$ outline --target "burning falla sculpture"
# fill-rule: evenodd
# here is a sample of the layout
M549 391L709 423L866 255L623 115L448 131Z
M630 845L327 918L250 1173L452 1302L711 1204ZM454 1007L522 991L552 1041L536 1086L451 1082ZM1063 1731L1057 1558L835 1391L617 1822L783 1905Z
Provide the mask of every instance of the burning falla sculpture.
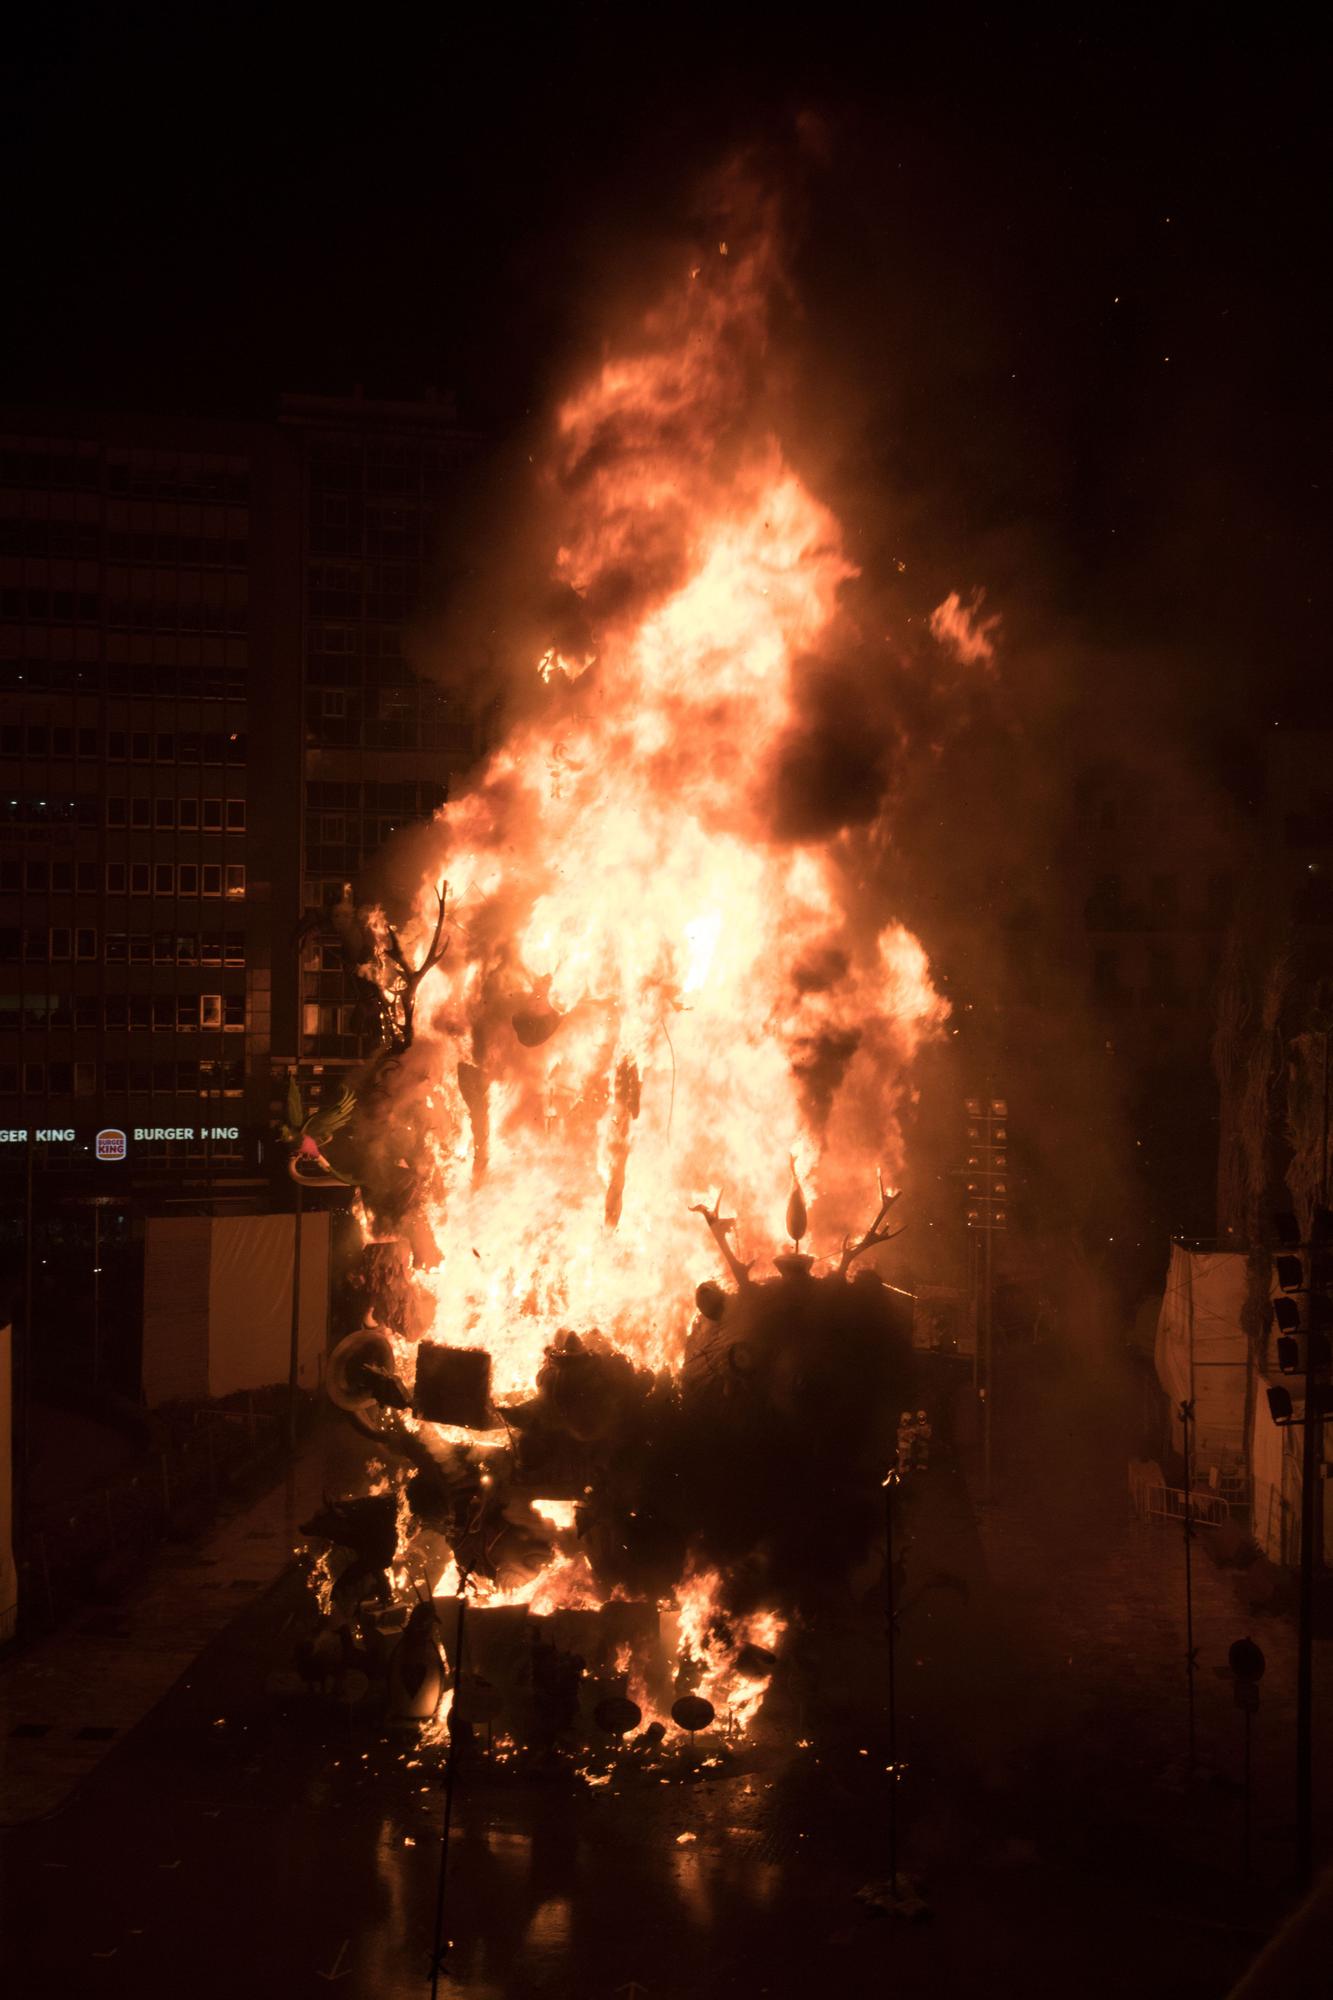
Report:
M758 1708L787 1624L828 1615L877 1533L879 1476L907 1390L907 1346L894 1296L862 1260L888 1242L896 1191L884 1186L870 1227L855 1222L881 1164L898 1173L913 1058L945 1018L919 944L881 905L884 821L790 803L810 760L805 690L864 643L845 598L854 577L835 519L794 472L761 416L768 297L780 275L772 221L757 198L729 218L728 254L701 262L557 411L545 480L561 519L555 568L563 642L546 641L505 742L437 820L439 859L401 928L372 913L359 970L375 991L382 1049L357 1082L355 1113L317 1145L328 1169L361 1188L366 1324L331 1357L330 1394L380 1449L398 1515L394 1590L470 1591L479 1606L554 1621L600 1616L575 1634L598 1693L665 1714L673 1694L697 1693L738 1724ZM698 1284L699 1216L730 1281ZM708 1196L723 1176L735 1213Z

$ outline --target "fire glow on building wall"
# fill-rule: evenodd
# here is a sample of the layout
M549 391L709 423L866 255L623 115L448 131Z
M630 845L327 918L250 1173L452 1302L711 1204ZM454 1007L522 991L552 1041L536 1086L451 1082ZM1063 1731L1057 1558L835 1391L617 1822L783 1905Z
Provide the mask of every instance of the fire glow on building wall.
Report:
M787 1619L801 1614L811 1537L806 1493L847 1491L843 1551L823 1568L841 1577L869 1547L905 1363L884 1290L856 1256L879 1243L903 1158L913 1059L946 1018L920 944L886 904L884 817L793 838L773 804L803 749L801 691L828 660L861 644L845 599L854 575L838 522L793 468L759 409L771 296L782 281L774 232L759 202L558 408L543 478L562 522L553 571L575 612L526 665L532 687L501 748L437 821L438 851L401 933L376 912L368 972L381 986L388 1050L359 1086L346 1137L364 1196L367 1322L333 1373L346 1408L416 1472L384 1475L396 1494L398 1594L423 1581L442 1596L469 1577L480 1602L543 1611L639 1601L674 1618L667 1669L743 1721L762 1697L765 1674L731 1672L748 1647L768 1660ZM966 666L967 613L951 598L936 627ZM654 1700L645 1664L615 1658L638 1697ZM720 1251L732 1284L696 1286Z

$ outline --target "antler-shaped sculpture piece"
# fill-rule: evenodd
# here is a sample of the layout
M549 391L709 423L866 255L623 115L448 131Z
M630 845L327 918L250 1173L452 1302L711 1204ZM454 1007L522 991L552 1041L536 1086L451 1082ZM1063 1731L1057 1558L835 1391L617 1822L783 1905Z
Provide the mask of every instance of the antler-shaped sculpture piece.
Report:
M750 1264L741 1262L728 1240L729 1233L735 1228L735 1218L726 1218L721 1215L721 1191L716 1202L711 1210L706 1204L691 1204L691 1211L702 1215L730 1272L742 1290L749 1285Z
M392 926L386 926L387 954L398 972L392 988L386 994L387 1038L392 1046L401 1050L411 1046L413 1038L416 995L422 980L443 958L448 948L448 940L444 938L448 882L437 887L438 912L433 935L420 966L413 966L407 959L398 935Z
M881 1176L877 1176L880 1208L874 1221L862 1237L854 1242L850 1238L844 1241L837 1276L845 1278L853 1261L865 1252L886 1242L901 1234L902 1230L890 1230L884 1227L890 1211L901 1195L901 1190L893 1189L886 1190Z

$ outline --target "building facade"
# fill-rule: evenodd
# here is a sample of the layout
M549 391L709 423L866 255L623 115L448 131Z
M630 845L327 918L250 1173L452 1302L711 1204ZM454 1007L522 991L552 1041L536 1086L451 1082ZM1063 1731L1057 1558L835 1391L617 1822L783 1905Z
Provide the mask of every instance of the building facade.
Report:
M376 405L360 399L287 399L279 422L238 424L24 412L0 415L0 1158L10 1290L32 1293L50 1365L135 1393L143 1216L183 1207L262 1208L291 1197L274 1150L273 1125L290 1070L346 1069L361 1052L347 976L326 918L394 830L434 809L477 746L437 688L407 668L402 641L438 552L436 494L463 478L476 449L441 403Z

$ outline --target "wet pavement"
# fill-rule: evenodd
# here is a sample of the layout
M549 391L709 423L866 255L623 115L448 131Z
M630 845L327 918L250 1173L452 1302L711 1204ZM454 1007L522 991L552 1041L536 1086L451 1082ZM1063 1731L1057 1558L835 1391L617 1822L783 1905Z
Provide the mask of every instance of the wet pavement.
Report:
M1241 1886L1236 1869L1237 1794L1217 1776L1185 1786L1171 1763L1180 1715L1170 1553L1089 1500L1044 1540L1038 1525L1051 1500L1012 1463L999 1505L978 1519L962 1470L941 1458L910 1492L898 1526L905 1571L900 1649L900 1867L917 1878L931 1914L915 1924L873 1913L856 1892L887 1869L886 1647L877 1594L838 1631L821 1634L804 1681L775 1688L755 1744L735 1749L703 1737L654 1765L604 1754L534 1769L472 1749L459 1765L445 1925L454 1943L441 1991L486 2000L541 1994L575 2000L686 2000L686 1996L938 1994L1222 1995L1282 1909L1281 1787L1272 1779L1265 1879ZM41 1803L0 1837L3 1897L0 1985L20 1996L324 1993L380 1999L427 1992L442 1805L439 1752L388 1743L371 1721L320 1697L283 1695L305 1587L290 1571L248 1593L184 1674L60 1801ZM99 1685L96 1646L83 1635L84 1693L95 1706ZM1211 1692L1206 1735L1230 1722ZM60 1671L79 1678L73 1633ZM1082 1481L1112 1479L1115 1454Z

